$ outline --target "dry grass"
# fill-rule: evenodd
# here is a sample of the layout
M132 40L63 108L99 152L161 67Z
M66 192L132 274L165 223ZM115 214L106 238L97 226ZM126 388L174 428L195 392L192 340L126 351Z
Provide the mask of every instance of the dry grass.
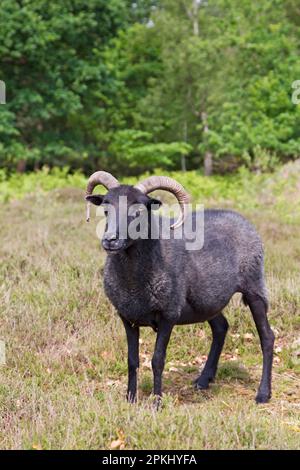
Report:
M176 328L171 339L164 379L165 396L163 409L157 414L151 407L151 374L149 363L155 335L145 328L142 333L139 405L130 407L124 400L127 370L125 337L121 323L103 293L101 274L104 260L95 235L95 220L86 226L80 191L67 189L0 206L1 225L0 230L0 338L6 342L7 364L0 368L0 447L7 449L33 448L60 449L124 447L128 449L286 449L300 448L300 370L297 358L297 340L300 336L300 272L300 234L295 221L283 225L281 219L268 208L246 214L256 223L266 243L266 262L271 301L270 320L277 336L274 375L274 391L271 403L263 406L255 406L254 399L260 376L262 362L257 335L248 309L235 297L226 311L231 327L225 346L217 381L207 393L194 392L192 381L203 363L210 344L210 334L206 324Z

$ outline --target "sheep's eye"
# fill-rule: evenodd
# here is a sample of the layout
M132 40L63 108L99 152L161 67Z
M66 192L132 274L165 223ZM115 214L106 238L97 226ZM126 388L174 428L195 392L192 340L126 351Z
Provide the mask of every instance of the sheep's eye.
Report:
M134 208L133 207L129 209L129 215L133 217L139 217L144 209L143 205L142 207Z

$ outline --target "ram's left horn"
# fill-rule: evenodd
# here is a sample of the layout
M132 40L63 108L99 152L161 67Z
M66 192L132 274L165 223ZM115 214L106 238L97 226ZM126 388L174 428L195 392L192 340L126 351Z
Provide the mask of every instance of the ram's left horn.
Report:
M161 176L151 176L140 182L134 187L146 194L159 189L168 191L172 193L176 197L180 207L181 213L179 217L175 223L171 227L171 229L175 229L181 226L186 218L188 209L188 205L190 201L190 196L185 190L182 185L175 180L169 177Z

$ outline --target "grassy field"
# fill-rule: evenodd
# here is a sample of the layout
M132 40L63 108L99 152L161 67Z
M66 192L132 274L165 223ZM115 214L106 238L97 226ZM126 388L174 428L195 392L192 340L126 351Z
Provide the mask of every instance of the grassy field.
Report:
M151 391L152 378L150 363L154 342L154 333L146 328L141 331L141 365L139 377L139 401L137 405L129 405L124 401L127 373L125 335L120 321L104 295L102 283L102 272L105 258L95 234L97 220L94 216L90 225L86 224L82 189L68 187L49 191L44 190L16 201L10 188L10 202L0 203L0 339L6 342L6 365L0 367L0 449L111 449L283 449L300 448L300 164L287 165L273 175L252 177L243 175L235 180L218 177L208 181L194 173L180 177L196 199L211 207L231 207L239 210L255 223L265 242L267 281L271 299L269 317L276 336L273 382L273 398L269 404L257 406L254 399L261 373L262 360L258 338L249 310L241 302L239 296L234 297L225 312L231 327L227 338L216 381L207 392L195 392L192 382L205 360L210 344L210 332L207 325L176 327L170 341L164 378L164 398L162 410L156 413L152 408Z

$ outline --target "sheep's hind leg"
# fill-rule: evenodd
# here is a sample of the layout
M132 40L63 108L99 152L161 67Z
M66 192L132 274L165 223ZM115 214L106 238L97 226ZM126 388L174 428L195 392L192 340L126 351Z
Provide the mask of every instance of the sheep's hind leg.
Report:
M271 380L273 356L273 352L275 336L269 324L267 316L267 307L266 303L262 298L254 296L249 296L245 295L244 297L246 302L249 306L258 332L260 340L263 356L263 366L262 377L256 397L256 403L267 403L271 397Z
M227 321L223 314L221 314L209 321L208 322L210 325L212 332L213 339L210 351L205 365L203 370L198 378L194 381L195 388L199 390L209 388L209 383L214 380L217 370L218 363L223 347L227 331L229 326Z

